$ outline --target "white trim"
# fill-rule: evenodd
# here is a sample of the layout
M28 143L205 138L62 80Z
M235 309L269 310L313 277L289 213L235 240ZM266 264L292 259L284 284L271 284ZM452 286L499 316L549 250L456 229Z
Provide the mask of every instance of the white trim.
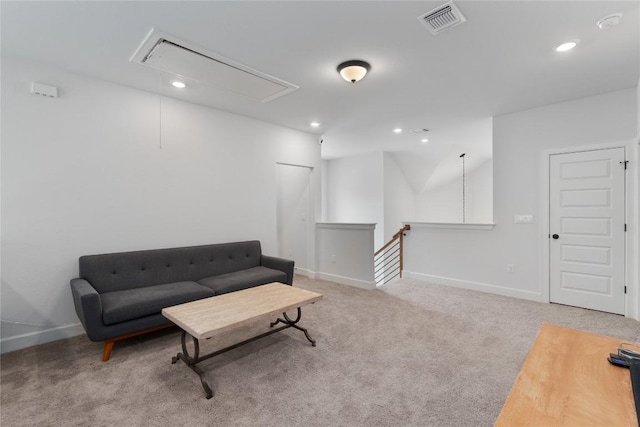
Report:
M411 227L420 228L427 228L450 229L457 229L480 230L492 230L496 224L482 223L442 223L420 222L403 222L403 225L409 224Z
M320 222L316 224L316 228L321 229L352 229L371 230L375 230L376 223L324 223Z
M275 161L276 165L282 165L287 166L300 167L307 168L312 170L315 168L314 166L299 164L283 162Z
M86 333L80 323L79 323L51 328L43 331L38 331L10 337L0 339L0 353L6 353L45 343L73 337L79 335Z
M376 284L375 281L368 282L362 280L325 273L319 272L314 274L316 280L317 279L351 286L367 290L371 290L376 288Z
M299 267L294 267L294 278L296 274L297 274L313 279L315 275L315 274L312 270L308 269L298 268Z
M307 215L306 228L307 259L305 260L308 268L315 268L315 231L313 226L315 222L315 208L314 175L315 168L313 166L281 162L275 162L276 166L275 169L277 193L279 191L278 170L278 166L285 166L309 169L308 186L308 195L306 217ZM276 229L276 242L278 251L281 243L280 240L281 237ZM275 217L278 218L278 201L276 196L275 203ZM282 254L278 254L278 256L287 258ZM299 268L295 267L294 273Z
M541 297L540 293L522 290L477 282L469 281L458 279L431 275L407 271L403 271L403 277L445 286L448 286L465 289L494 294L533 301L541 302Z
M540 160L542 172L540 176L542 190L539 201L541 222L540 239L542 240L541 247L541 263L540 287L543 302L549 302L550 285L549 244L549 184L549 156L554 155L619 148L625 149L625 159L630 160L625 178L625 221L627 225L627 230L625 237L625 276L624 280L627 287L627 293L625 299L625 317L640 320L639 305L639 293L636 271L638 262L634 242L637 238L637 225L634 220L638 213L636 196L633 195L638 192L633 180L637 175L637 164L638 155L635 139L614 142L549 149L542 151Z
M540 221L541 225L540 232L540 238L542 241L540 248L541 252L541 266L539 279L542 301L546 303L550 303L550 292L549 237L550 232L549 217L550 213L549 202L550 193L549 188L550 183L549 178L550 170L549 163L551 154L559 154L546 149L541 156L541 179L542 181L541 188L540 213Z

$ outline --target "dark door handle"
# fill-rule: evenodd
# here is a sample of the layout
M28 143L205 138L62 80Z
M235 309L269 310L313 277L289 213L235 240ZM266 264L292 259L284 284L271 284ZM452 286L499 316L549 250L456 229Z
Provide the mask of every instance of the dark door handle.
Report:
M559 235L557 234L553 234L552 237L554 239L559 239Z

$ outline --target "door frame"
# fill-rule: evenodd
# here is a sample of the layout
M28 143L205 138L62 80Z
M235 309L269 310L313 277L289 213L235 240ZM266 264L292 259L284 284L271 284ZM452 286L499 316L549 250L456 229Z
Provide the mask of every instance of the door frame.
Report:
M624 281L627 288L624 316L639 320L638 302L639 294L637 275L638 264L635 247L638 243L638 226L637 222L638 202L638 191L636 186L638 170L637 166L639 141L634 140L623 141L543 150L541 157L541 191L539 204L540 208L540 242L542 267L540 275L541 293L541 300L546 303L550 303L550 277L549 222L550 208L549 204L550 190L550 169L549 164L551 155L619 148L625 149L625 159L629 161L625 178L625 202L624 213L627 230L625 234L625 256Z
M315 179L316 168L308 165L283 162L275 162L276 183L277 182L278 166L285 166L303 168L309 170L308 187L307 220L306 235L307 239L307 268L303 268L295 267L295 274L300 274L312 278L316 269L315 260L315 224L317 220L316 203L316 195L313 184ZM276 222L276 244L279 248L279 238L277 230L278 211L277 204L277 200L278 194L276 194L275 212ZM279 188L275 190L278 192Z

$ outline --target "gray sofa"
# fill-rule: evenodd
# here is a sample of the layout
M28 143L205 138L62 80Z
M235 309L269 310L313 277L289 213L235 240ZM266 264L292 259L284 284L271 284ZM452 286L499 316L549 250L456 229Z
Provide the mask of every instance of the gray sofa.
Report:
M93 341L104 341L103 362L109 359L114 342L134 336L154 331L172 325L161 313L162 308L187 302L273 282L293 283L294 261L262 255L260 241L247 241L199 246L82 256L79 260L79 277L70 281L76 312L89 338Z

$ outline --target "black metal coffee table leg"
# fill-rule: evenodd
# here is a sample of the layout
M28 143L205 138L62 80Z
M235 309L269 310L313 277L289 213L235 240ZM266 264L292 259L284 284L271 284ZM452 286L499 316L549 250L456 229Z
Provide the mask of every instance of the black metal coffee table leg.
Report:
M285 324L284 328L292 327L299 330L303 332L310 343L315 347L316 345L316 341L310 337L307 329L297 325L301 318L301 309L299 306L297 309L297 316L295 320L291 320L285 311L283 314L284 319L279 318L274 322L270 323L270 327L272 327L279 323Z
M174 364L179 360L181 360L199 376L207 399L211 399L213 395L213 392L207 381L204 371L195 364L204 359L199 359L199 340L194 337L191 337L194 344L194 355L190 357L186 344L186 331L183 330L181 335L182 353L178 353L176 356L172 357L171 363Z

